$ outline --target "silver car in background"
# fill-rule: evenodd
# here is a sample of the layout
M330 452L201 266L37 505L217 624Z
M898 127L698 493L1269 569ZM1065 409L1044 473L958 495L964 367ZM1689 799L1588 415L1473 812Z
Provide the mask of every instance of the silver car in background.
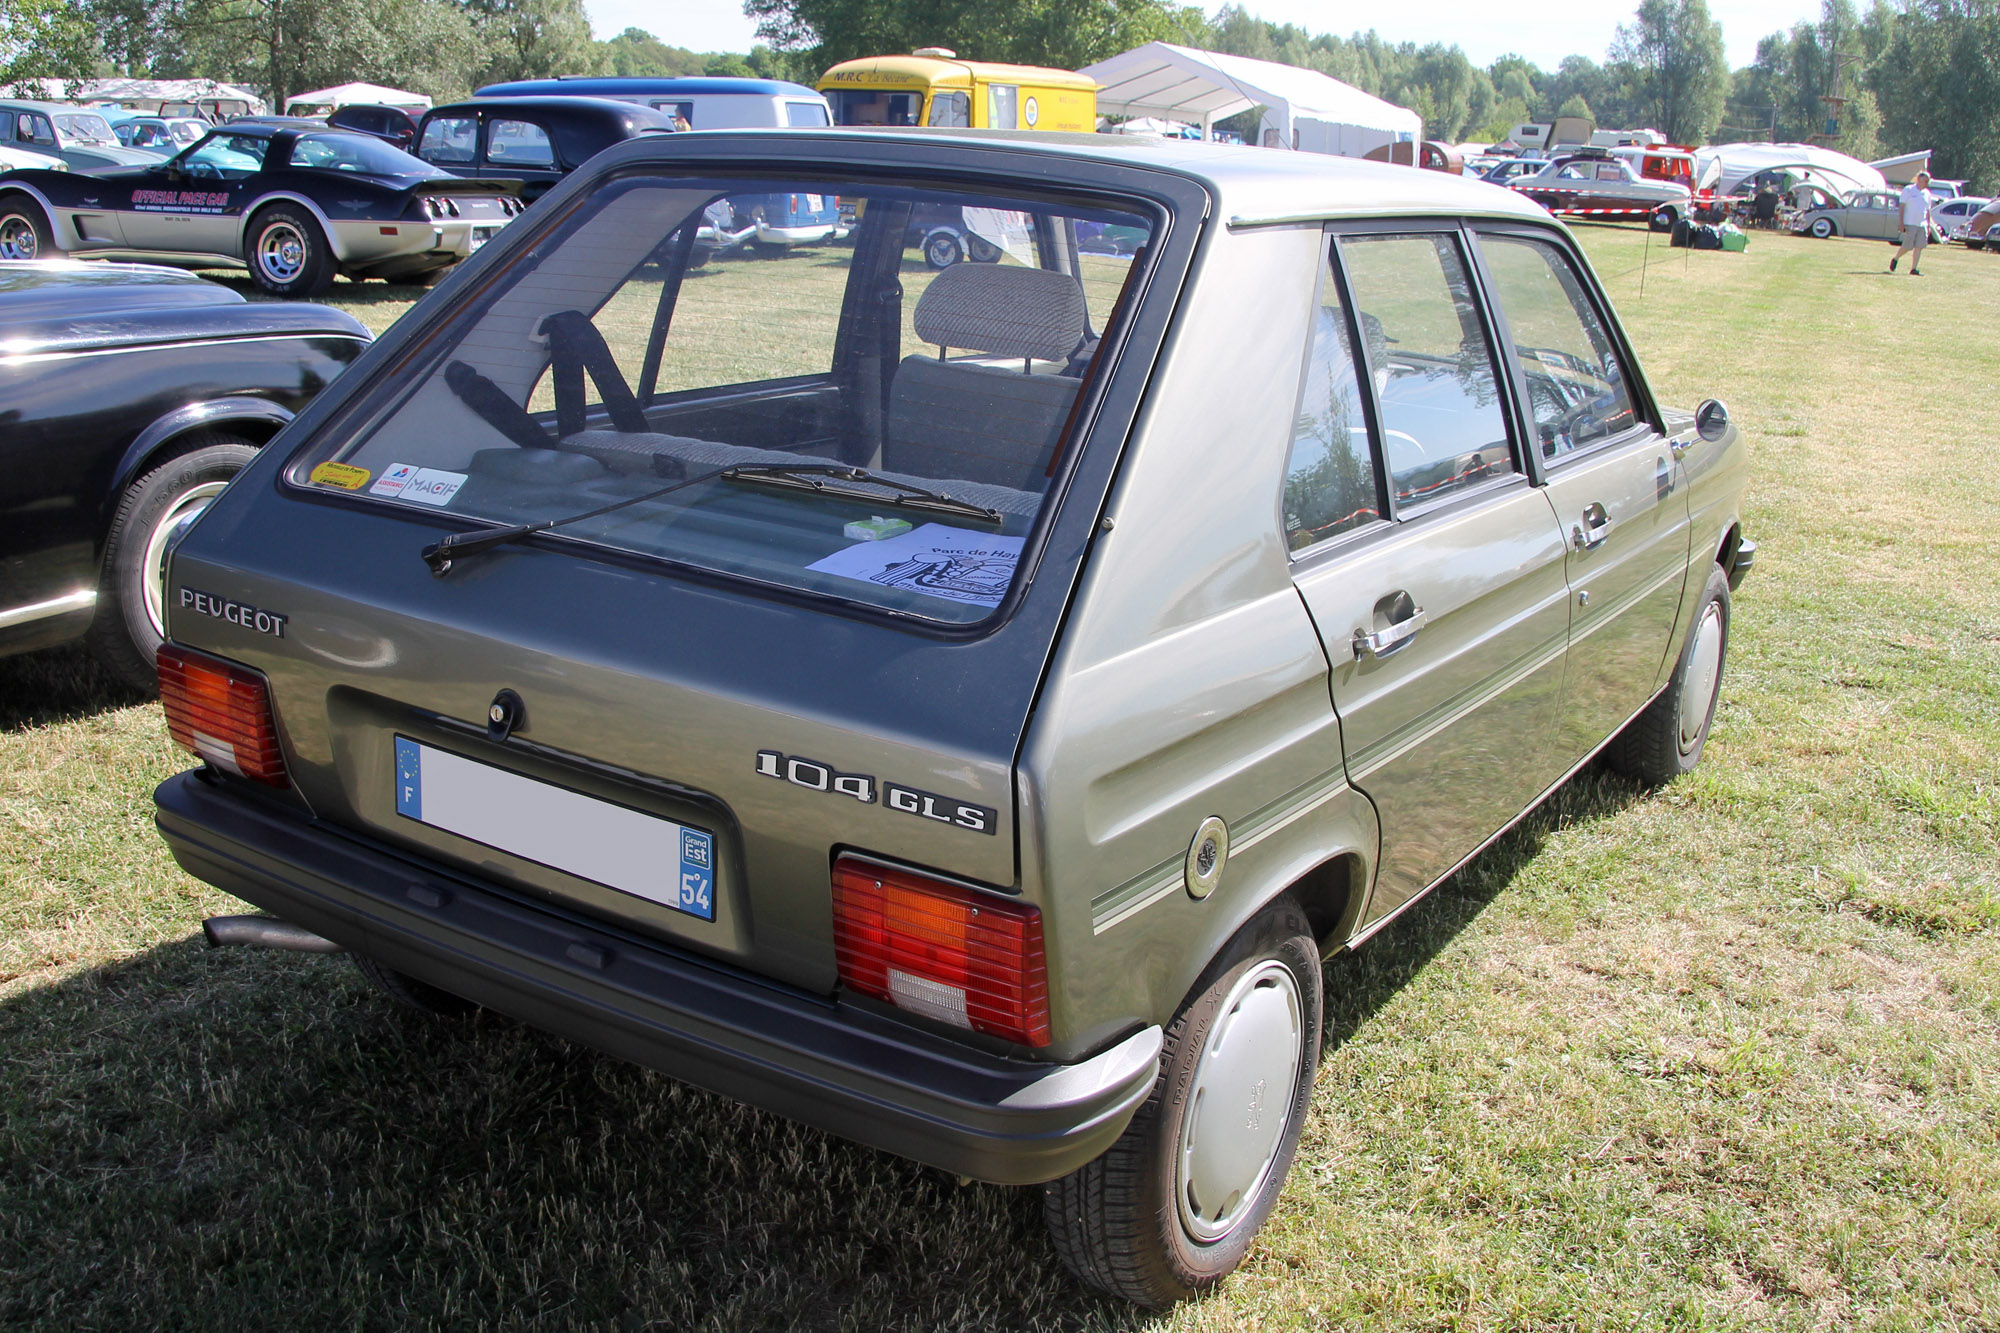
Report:
M1569 232L1521 195L1433 172L1298 153L975 131L764 131L645 137L600 153L390 330L207 510L171 555L161 681L171 730L204 764L158 788L157 824L184 869L281 917L212 919L212 939L349 951L392 997L439 1012L485 1006L957 1176L1037 1186L1056 1253L1086 1283L1156 1307L1200 1292L1236 1268L1277 1201L1306 1118L1321 1047L1324 959L1367 942L1598 754L1646 784L1673 779L1700 759L1719 697L1734 589L1754 559L1739 512L1747 455L1719 402L1689 413L1662 404ZM695 270L709 213L784 194L853 208L851 247ZM930 269L912 220L945 209L994 259Z

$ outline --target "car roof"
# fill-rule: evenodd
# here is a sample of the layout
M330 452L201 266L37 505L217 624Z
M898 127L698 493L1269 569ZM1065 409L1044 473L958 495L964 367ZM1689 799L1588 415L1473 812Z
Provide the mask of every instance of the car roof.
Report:
M0 109L15 110L29 109L53 115L86 113L102 117L105 113L99 108L82 106L70 103L51 102L33 99L6 98L0 100Z
M561 95L565 85L576 87L580 95L616 96L621 94L659 96L690 95L736 95L791 96L819 100L820 95L810 87L785 81L749 78L713 77L671 77L665 78L569 75L554 78L507 81L475 89L475 97L512 96L508 90L519 89L526 95Z
M69 260L40 260L32 261L0 261L0 309L10 321L59 315L101 316L114 309L121 311L168 306L232 304L245 301L239 293L181 270L158 266Z
M896 127L859 130L838 128L714 130L634 140L660 156L672 155L678 143L741 141L748 155L766 155L781 143L809 157L817 146L837 141L879 144L900 140L1019 156L1024 177L1033 176L1036 157L1155 169L1201 181L1220 202L1219 216L1236 226L1322 219L1423 215L1466 215L1550 222L1548 211L1516 191L1458 174L1314 153L1131 135L1066 134L994 130Z
M521 95L504 94L476 97L433 107L425 115L434 116L447 113L459 115L494 111L510 107L547 111L573 112L597 116L626 118L636 113L640 118L655 121L662 126L672 126L673 118L669 113L646 105L605 97L547 94Z

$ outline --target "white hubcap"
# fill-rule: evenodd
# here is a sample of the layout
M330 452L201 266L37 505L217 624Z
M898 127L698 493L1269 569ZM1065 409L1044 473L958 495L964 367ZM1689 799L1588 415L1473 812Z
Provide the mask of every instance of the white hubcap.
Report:
M1680 699L1678 744L1682 755L1690 753L1702 737L1718 689L1723 647L1723 625L1719 606L1712 602L1707 605L1696 631L1696 639L1689 659L1687 679Z
M13 260L33 260L39 256L39 241L32 223L27 219L17 214L9 214L0 218L0 259Z
M162 516L150 531L140 567L146 613L154 632L164 637L163 595L166 556L173 543L226 485L223 481L201 483L184 494Z
M287 284L297 279L305 267L307 254L307 242L297 229L287 222L276 222L266 227L259 236L258 259L265 276L276 284Z
M1254 1205L1269 1176L1287 1132L1301 1064L1304 1035L1304 1006L1293 971L1273 959L1250 969L1231 990L1219 1012L1192 1076L1188 1108L1182 1123L1176 1163L1176 1198L1183 1229L1199 1242L1214 1242L1235 1229Z

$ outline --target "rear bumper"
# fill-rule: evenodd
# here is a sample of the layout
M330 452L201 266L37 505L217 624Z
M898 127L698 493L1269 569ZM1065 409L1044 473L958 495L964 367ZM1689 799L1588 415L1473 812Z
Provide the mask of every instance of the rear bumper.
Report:
M1736 590L1747 577L1754 567L1757 553L1756 543L1747 539L1741 539L1733 553L1727 572L1728 584L1732 591Z
M156 824L179 864L192 875L397 970L549 1031L847 1138L959 1174L1002 1184L1030 1184L1064 1175L1109 1148L1153 1085L1162 1039L1155 1025L1075 1065L1050 1065L993 1056L866 1011L759 981L742 973L515 897L226 787L199 769L170 778L156 790Z

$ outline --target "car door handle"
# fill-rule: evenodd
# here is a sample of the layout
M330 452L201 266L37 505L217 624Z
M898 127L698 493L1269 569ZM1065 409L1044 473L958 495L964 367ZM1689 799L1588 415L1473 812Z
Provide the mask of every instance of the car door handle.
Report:
M1418 606L1405 618L1379 631L1370 632L1357 628L1353 636L1353 651L1356 659L1385 657L1407 645L1426 624L1426 612Z
M1602 503L1593 503L1584 509L1579 523L1573 527L1572 536L1575 548L1580 551L1594 549L1606 541L1613 524Z

